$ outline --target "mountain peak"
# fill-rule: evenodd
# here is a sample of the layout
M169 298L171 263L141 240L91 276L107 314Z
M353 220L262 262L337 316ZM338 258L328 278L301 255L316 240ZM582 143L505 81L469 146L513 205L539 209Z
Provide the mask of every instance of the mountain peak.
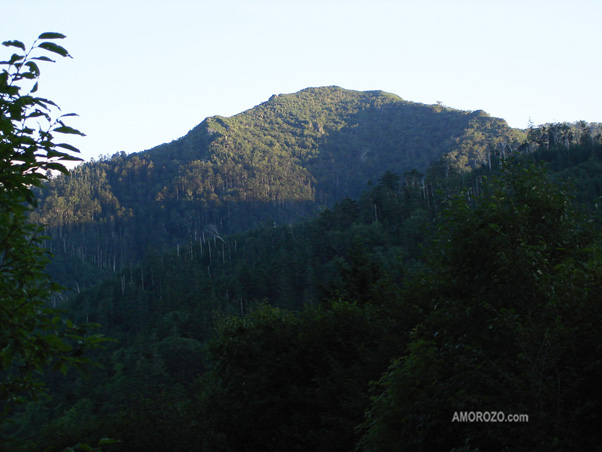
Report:
M427 105L406 101L396 95L380 91L354 91L335 86L305 88L295 93L275 95L265 102L231 117L213 116L207 118L182 138L144 152L82 165L69 179L59 177L51 182L40 204L39 221L61 228L70 224L105 225L121 222L123 236L137 239L107 246L119 254L136 255L144 252L145 246L139 232L126 232L135 226L144 231L148 225L156 225L157 231L148 226L148 237L170 236L172 241L181 240L209 224L218 225L221 233L243 230L269 219L278 223L287 222L346 197L357 197L369 181L377 181L387 170L400 176L413 169L424 172L431 163L447 155L447 164L466 169L486 160L487 149L500 143L514 145L518 135L503 120L490 117L482 111L466 112L437 105ZM73 183L81 185L77 197L71 194Z

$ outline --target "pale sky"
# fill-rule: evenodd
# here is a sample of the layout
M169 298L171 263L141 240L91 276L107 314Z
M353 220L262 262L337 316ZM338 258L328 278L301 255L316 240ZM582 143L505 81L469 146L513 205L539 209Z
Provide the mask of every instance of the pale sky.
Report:
M530 119L534 124L582 120L602 123L602 0L235 0L1 0L0 41L18 39L29 45L41 32L54 31L68 35L61 43L74 58L43 65L39 94L55 101L65 111L81 115L68 123L82 130L88 137L69 141L80 148L85 160L121 151L136 152L179 138L210 115L232 116L267 100L272 94L291 93L309 87L335 85L354 90L384 90L409 101L431 104L439 101L458 110L484 110L493 116L505 118L512 127L527 128ZM10 58L11 49L0 47L0 59Z

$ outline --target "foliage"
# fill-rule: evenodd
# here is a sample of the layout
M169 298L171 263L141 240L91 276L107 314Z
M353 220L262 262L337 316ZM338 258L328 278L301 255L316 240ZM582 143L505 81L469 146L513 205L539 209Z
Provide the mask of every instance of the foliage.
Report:
M408 327L414 320L411 316L395 317L380 306L336 301L328 305L308 307L298 314L264 305L243 318L226 318L218 324L214 338L209 342L209 356L213 365L204 382L205 391L201 400L206 433L205 440L207 450L262 450L271 451L292 450L340 451L352 450L358 438L355 427L361 420L369 401L368 384L384 371L389 358L403 349L404 342L390 333Z
M415 168L424 172L431 162L479 137L479 147L503 143L513 149L520 143L521 133L508 127L504 121L481 113L471 113L412 103L382 92L356 92L333 87L307 89L293 94L275 96L268 101L230 118L210 117L179 139L130 156L120 153L81 165L68 177L59 177L50 181L33 219L51 226L49 232L53 239L48 245L54 254L67 256L74 262L87 262L112 271L140 262L149 251L160 252L201 236L207 227L216 228L222 236L259 226L266 223L287 224L347 197L357 198L369 180L376 181L388 170L400 175ZM73 274L56 274L68 285L84 287L86 274L73 282Z
M528 138L481 112L469 113L409 103L381 92L356 93L329 86L278 97L232 118L209 118L181 139L135 155L119 154L80 166L72 175L51 180L35 219L53 224L47 246L62 256L53 263L68 278L75 262L87 262L66 305L75 322L101 322L106 333L120 341L94 356L104 367L92 369L90 378L47 379L55 394L53 402L41 401L18 412L17 428L32 441L29 450L59 450L83 440L94 445L107 434L123 441L109 445L110 451L249 450L352 450L363 434L362 448L375 451L404 446L425 450L499 450L511 443L518 450L595 448L600 367L594 329L601 312L594 301L600 280L599 251L594 233L571 206L570 197L552 181L569 179L577 189L577 199L594 212L600 196L601 140L596 124L546 125L528 131ZM458 425L450 422L455 409L494 409L531 414L529 425ZM544 160L553 172L549 178L539 170L517 164ZM298 223L293 220L312 210L316 215Z
M57 389L54 403L29 413L30 430L36 439L59 449L83 439L92 443L108 433L122 440L113 450L185 450L205 446L210 450L265 448L351 449L364 431L366 448L399 443L399 430L414 429L416 420L435 433L428 437L464 451L478 447L485 430L455 430L445 409L476 408L502 409L509 414L524 409L542 431L558 425L549 371L558 369L564 385L556 400L578 419L582 433L596 424L596 381L600 368L591 345L599 312L594 302L599 269L589 227L580 221L571 207L570 198L540 171L506 162L500 178L491 173L499 166L462 177L450 172L445 181L412 170L401 179L393 173L385 174L356 201L345 198L310 221L275 228L273 224L242 234L223 236L214 229L205 229L205 237L127 268L93 289L85 290L72 299L70 308L76 320L100 321L119 342L98 357L104 368L94 370L89 381L75 380ZM486 431L502 445L513 437L521 448L532 446L515 438L526 427L513 425L515 436L503 429ZM400 401L415 401L414 409L431 410L431 418L406 414ZM426 263L419 253L436 225L441 225L438 239L426 248ZM464 178L464 193L449 206L454 190L460 190ZM365 421L364 410L371 414L362 431L355 427ZM571 372L576 376L574 387L567 382ZM223 313L215 329L214 313ZM565 297L583 301L575 307ZM508 299L522 304L507 308ZM370 392L377 397L371 409Z
M68 52L54 41L65 37L58 33L43 33L28 50L21 41L5 41L3 45L17 50L8 61L0 62L3 68L0 77L0 322L1 326L0 337L0 421L4 422L11 409L28 398L44 393L45 389L40 376L48 366L65 374L70 367L81 369L90 361L83 353L88 348L96 346L102 338L88 333L92 325L75 325L72 321L65 319L62 310L49 306L50 297L59 290L45 272L48 256L42 245L41 227L29 221L28 215L36 204L34 189L48 179L48 171L67 172L63 164L67 161L78 160L67 152L78 152L72 145L56 141L56 134L82 134L64 123L64 118L71 115L58 115L58 107L52 101L35 96L40 74L38 63L52 61L47 55L53 54L68 58Z
M566 192L557 186L536 167L509 164L502 174L485 185L483 195L474 200L464 195L453 201L446 213L428 260L428 273L420 274L418 286L427 316L413 332L407 354L399 359L380 380L380 391L369 414L363 444L365 450L449 450L469 445L480 450L537 450L592 449L600 443L590 430L599 417L600 400L590 378L600 374L600 351L593 326L601 314L598 301L601 267L599 238L572 208ZM529 415L528 423L453 423L454 413L472 411ZM577 352L588 343L588 353Z
M400 227L418 239L421 224L431 218L412 218L412 226L399 226L405 219L382 212L387 224L372 221L373 206L346 199L321 213L317 219L289 226L268 226L242 234L219 238L215 236L187 244L169 253L147 258L140 266L128 268L94 288L83 291L72 298L70 308L75 320L100 322L110 336L120 340L98 358L104 368L93 370L90 380L78 380L57 389L54 403L46 405L47 427L34 437L60 448L82 438L91 443L107 432L123 441L123 450L145 450L160 431L162 440L155 442L155 450L168 450L176 439L183 449L204 435L193 427L200 423L209 429L199 408L198 395L211 389L195 386L193 380L208 370L207 354L198 346L214 337L214 314L243 315L256 310L257 300L266 299L286 316L286 310L301 311L300 317L311 329L311 348L319 347L320 341L332 343L334 348L323 350L340 363L339 377L351 371L365 382L378 376L386 367L388 356L400 352L402 341L384 331L408 329L416 313L400 305L397 290L402 273L401 264L418 256L405 251L407 234L397 234ZM358 363L352 364L337 347L339 332L362 341L371 334L379 335L380 357L376 360L374 343L365 357L367 369ZM348 445L358 438L354 429L368 403L367 391L358 399L355 387L338 393L349 405L348 420L337 427ZM386 206L389 202L385 197L405 198L402 187L386 191L379 184L371 189ZM337 382L321 368L322 379L333 392ZM215 416L227 409L216 395ZM89 408L72 403L83 398L93 401ZM332 422L336 424L336 412L328 412ZM420 195L410 202L422 206ZM307 303L324 305L305 310ZM164 410L165 400L170 400L170 412ZM345 353L352 354L353 346L350 341ZM204 441L213 441L209 431ZM318 314L324 319L318 322L313 316ZM59 421L67 416L72 422ZM249 328L255 328L249 316ZM372 325L379 326L372 334ZM327 307L334 303L337 309Z

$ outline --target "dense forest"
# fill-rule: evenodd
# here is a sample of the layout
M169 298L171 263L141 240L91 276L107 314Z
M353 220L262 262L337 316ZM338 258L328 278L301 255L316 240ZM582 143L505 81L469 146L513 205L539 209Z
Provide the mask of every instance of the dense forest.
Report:
M598 208L602 193L602 130L598 124L547 124L520 132L481 112L462 112L439 105L414 104L381 92L356 93L336 88L318 88L280 96L232 118L210 117L183 138L139 154L119 154L82 165L67 176L53 178L39 194L41 202L31 218L48 225L47 247L56 256L48 269L70 289L53 301L77 324L97 323L115 341L89 354L96 363L86 374L48 375L52 399L39 399L17 409L1 434L12 449L60 451L78 444L83 451L105 438L104 451L399 451L507 451L600 450L602 351L596 336L601 317L602 249ZM453 417L462 412L528 415L528 422L460 422Z
M35 220L48 226L47 232L55 239L48 244L57 261L52 275L65 285L84 287L92 282L84 271L74 275L72 267L60 272L60 263L76 259L85 264L76 266L85 270L90 264L103 270L115 271L139 262L149 251L159 252L182 246L190 240L207 240L208 228L221 236L246 230L265 223L288 224L346 197L357 198L369 180L376 182L386 170L400 174L413 169L424 171L434 161L445 155L446 168L468 168L488 161L493 153L511 152L523 141L524 133L510 128L503 120L490 117L482 111L466 112L445 107L411 103L384 92L356 92L333 87L307 89L294 94L274 96L267 102L231 118L214 117L208 118L182 138L147 151L129 155L121 153L79 166L67 177L55 178L41 194Z

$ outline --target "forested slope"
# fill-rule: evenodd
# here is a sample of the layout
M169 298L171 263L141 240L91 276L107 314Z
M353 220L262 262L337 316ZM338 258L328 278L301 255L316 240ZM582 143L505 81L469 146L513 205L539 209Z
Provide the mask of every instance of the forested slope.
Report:
M92 370L90 379L52 380L54 402L42 401L21 412L11 433L31 440L30 451L51 446L56 450L83 440L93 444L105 435L124 441L109 448L116 451L241 450L352 450L359 444L364 451L400 449L422 445L423 450L549 450L554 447L590 450L597 442L593 431L599 420L600 347L596 345L601 249L597 205L602 194L602 140L598 124L550 125L534 128L511 159L494 153L488 163L467 174L440 160L423 172L384 173L357 198L345 198L311 220L291 225L267 225L248 232L190 241L166 253L155 254L72 298L67 305L75 322L101 322L104 332L120 341L96 356L104 367ZM527 424L452 424L454 410L501 411L532 416ZM533 162L549 167L549 174L532 166ZM579 208L572 203L570 193L575 193Z
M445 156L445 170L465 169L490 161L492 153L506 153L516 149L524 137L524 133L510 128L503 120L491 117L481 111L465 112L438 105L426 105L405 101L394 95L378 91L358 92L334 87L308 88L295 94L274 96L264 103L231 118L209 117L182 138L133 155L118 154L79 166L70 176L54 178L43 192L35 219L48 225L53 241L48 244L57 259L53 272L68 285L89 285L86 270L77 274L61 272L59 263L86 262L103 269L113 271L140 261L149 251L161 251L185 244L190 238L202 240L248 229L263 223L286 224L346 197L357 197L369 181L376 181L386 170L401 174L414 168L422 172L433 162Z
M62 163L73 158L57 149L78 150L71 145L54 143L53 133L81 134L53 116L52 101L21 93L18 81L39 78L37 48L68 57L68 50L47 40L64 39L61 33L42 33L29 51L20 40L2 43L26 52L2 63L3 147L1 247L2 382L0 393L0 449L14 451L182 452L295 451L522 451L601 450L602 438L602 346L600 341L602 274L602 136L600 123L548 124L521 133L482 112L459 112L441 106L414 105L386 93L319 88L277 97L234 118L210 118L181 140L135 156L120 154L83 166L68 177L54 179L43 192L34 192L53 170L68 174ZM50 224L48 246L55 254L50 270L72 285L72 291L61 291L44 269L51 256L42 246L44 228L30 220ZM37 132L26 120L41 121Z

